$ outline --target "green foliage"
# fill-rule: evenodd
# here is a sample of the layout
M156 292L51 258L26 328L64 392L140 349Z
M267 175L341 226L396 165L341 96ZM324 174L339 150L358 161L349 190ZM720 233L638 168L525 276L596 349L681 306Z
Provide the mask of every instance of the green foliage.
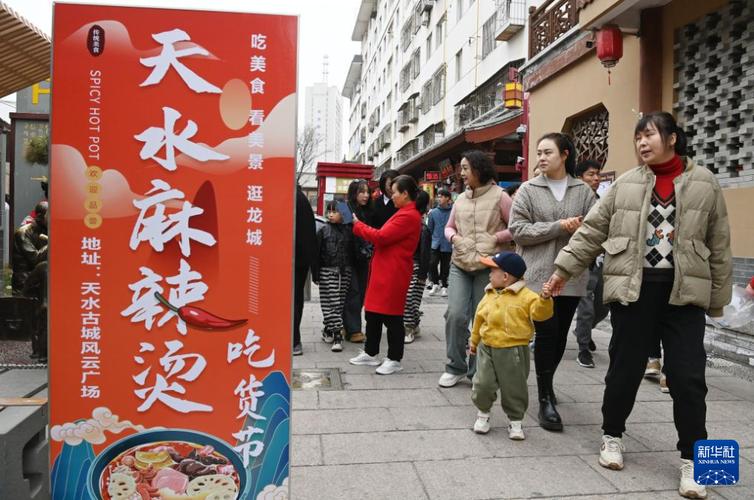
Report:
M49 137L45 135L46 136L38 136L31 139L25 151L25 157L26 161L32 164L36 164L47 165L49 160Z

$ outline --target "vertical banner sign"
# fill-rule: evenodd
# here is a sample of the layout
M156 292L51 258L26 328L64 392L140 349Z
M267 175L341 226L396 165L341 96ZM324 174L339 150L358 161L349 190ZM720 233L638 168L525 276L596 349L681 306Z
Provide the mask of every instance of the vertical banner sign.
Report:
M105 499L241 499L288 498L291 338L297 18L286 16L63 4L55 4L51 194L50 415L53 500Z

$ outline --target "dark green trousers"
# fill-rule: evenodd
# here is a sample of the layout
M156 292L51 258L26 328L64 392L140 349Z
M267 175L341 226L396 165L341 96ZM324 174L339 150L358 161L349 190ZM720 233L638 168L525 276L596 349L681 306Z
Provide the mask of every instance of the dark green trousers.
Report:
M511 421L522 421L528 406L528 395L527 380L530 369L530 353L528 345L505 348L492 348L480 343L477 349L477 369L473 378L472 401L480 411L489 412L497 397L497 391L500 390L502 407L505 413Z

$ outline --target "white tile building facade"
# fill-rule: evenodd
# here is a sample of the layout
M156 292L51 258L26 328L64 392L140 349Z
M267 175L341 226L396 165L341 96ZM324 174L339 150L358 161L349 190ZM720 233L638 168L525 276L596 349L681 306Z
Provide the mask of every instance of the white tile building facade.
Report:
M502 106L501 70L513 62L521 63L526 56L527 45L525 25L529 7L540 3L524 0L362 0L352 39L361 42L361 54L354 56L342 93L350 99L346 160L376 165L376 175L388 168L396 168L469 123ZM483 99L476 99L475 91L486 86L487 90ZM496 91L490 91L490 85L501 87Z

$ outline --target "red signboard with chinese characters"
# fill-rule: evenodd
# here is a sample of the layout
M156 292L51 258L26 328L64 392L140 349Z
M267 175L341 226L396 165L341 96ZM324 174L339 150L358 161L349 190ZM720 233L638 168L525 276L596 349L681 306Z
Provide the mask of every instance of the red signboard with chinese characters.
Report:
M57 3L54 14L50 232L50 423L53 499L210 498L256 499L259 494L288 494L291 339L297 18L288 16L64 4Z
M425 180L428 182L436 182L441 180L441 176L439 171L426 171L425 174Z

